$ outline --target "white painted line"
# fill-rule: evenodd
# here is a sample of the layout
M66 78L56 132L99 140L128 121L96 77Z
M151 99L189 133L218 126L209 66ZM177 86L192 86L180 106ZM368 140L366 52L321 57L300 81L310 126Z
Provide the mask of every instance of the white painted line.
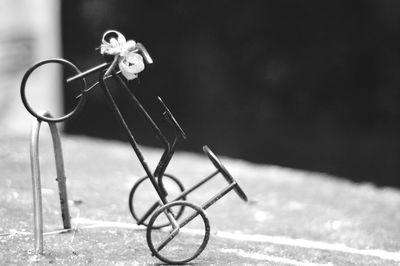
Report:
M287 237L262 235L258 234L254 235L250 235L238 233L222 232L217 232L216 235L217 237L239 241L267 243L290 246L304 248L333 251L358 255L370 256L377 257L382 259L389 260L400 261L400 252L391 252L383 250L377 249L358 249L346 246L342 244L333 244L320 241L316 241L303 239L295 239Z
M266 243L289 246L303 248L340 252L344 253L367 256L377 257L386 260L400 261L400 252L393 252L377 249L360 249L349 247L343 244L335 244L318 241L302 239L296 239L280 236L272 236L257 234L249 234L235 233L218 231L211 234L216 237L238 241ZM79 222L82 224L92 224L83 228L106 227L114 227L138 230L142 230L146 227L129 223L117 222L102 221L79 218ZM192 229L182 228L182 232L195 235L204 235L204 231Z
M121 222L103 221L95 220L84 218L76 218L71 220L73 221L71 222L82 224L86 224L85 226L81 226L79 227L80 229L85 228L99 228L103 227L120 228L136 230L144 230L147 228L144 226L131 223Z
M239 249L220 249L220 252L225 253L232 253L239 256L246 258L248 258L258 260L264 260L276 263L284 263L288 265L301 266L333 266L333 264L332 263L322 264L317 263L305 262L295 260L279 257L261 254L259 253L252 253Z

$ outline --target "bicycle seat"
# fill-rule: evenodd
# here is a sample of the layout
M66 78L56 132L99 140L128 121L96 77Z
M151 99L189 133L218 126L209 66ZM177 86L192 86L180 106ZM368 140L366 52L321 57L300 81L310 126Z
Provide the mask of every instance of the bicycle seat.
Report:
M185 133L171 112L159 96L158 99L164 109L164 113L163 114L165 118L176 131L177 132L180 134L183 139L186 139L187 137Z
M218 158L211 150L206 144L203 148L204 153L206 154L213 164L221 173L227 181L228 183L233 184L231 183L236 183L234 190L238 195L241 199L247 202L248 201L248 197L231 175L224 166Z

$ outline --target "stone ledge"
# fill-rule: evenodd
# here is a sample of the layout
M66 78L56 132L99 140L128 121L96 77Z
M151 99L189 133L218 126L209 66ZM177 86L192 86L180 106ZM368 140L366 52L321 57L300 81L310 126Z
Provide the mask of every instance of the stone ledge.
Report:
M236 256L245 264L271 263L272 258L288 259L288 261L278 259L277 264L293 263L346 264L373 265L377 264L394 265L400 263L400 231L397 227L400 223L400 192L393 188L379 188L367 183L357 184L329 175L268 165L253 164L242 160L221 157L222 161L249 196L250 202L246 205L232 192L207 211L209 215L214 238L199 259L203 263L219 263L219 258L223 258L229 265L229 257ZM123 223L132 223L127 204L128 195L133 183L145 174L128 143L109 141L73 136L62 136L69 197L71 204L71 215L76 218L78 213L82 217L98 221L117 221ZM0 181L0 234L6 235L11 231L32 232L32 205L28 138L14 137L2 137L0 141L0 170L2 174ZM60 229L61 221L57 199L54 162L50 140L45 133L40 145L45 227L47 231ZM213 166L204 155L177 151L167 172L176 175L187 187L213 171ZM33 244L31 236L24 240L2 236L0 257L6 261L24 264L9 258L10 254L26 254ZM224 179L219 178L190 195L189 200L199 204L224 186ZM143 151L150 166L154 167L161 154L160 149L143 147ZM142 241L143 255L150 262L157 262L150 255L143 237L140 233L128 242L133 245L135 239ZM46 240L64 251L59 254L67 265L73 261L62 257L71 252L67 247L57 246L56 237ZM218 238L218 232L237 234L238 239ZM242 236L250 236L264 240L260 242L239 239ZM96 238L96 234L88 233L87 241ZM118 261L117 250L113 262ZM47 245L47 250L55 250ZM87 253L88 257L96 255Z

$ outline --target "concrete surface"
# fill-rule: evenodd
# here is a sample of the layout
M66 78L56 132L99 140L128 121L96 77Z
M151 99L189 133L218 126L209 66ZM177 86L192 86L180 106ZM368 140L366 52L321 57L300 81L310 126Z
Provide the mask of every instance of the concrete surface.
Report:
M211 238L204 252L191 263L202 265L400 265L400 191L392 188L378 188L370 184L356 184L333 176L267 165L254 164L241 160L222 157L222 161L249 196L250 202L245 204L232 192L207 211L211 226ZM128 210L128 195L132 186L144 173L128 143L100 140L81 137L62 136L71 214L76 231L62 234L52 233L45 236L45 256L34 256L33 251L32 220L32 197L29 158L29 136L18 137L2 136L0 140L0 261L5 265L45 265L49 264L64 265L144 265L161 263L156 258L152 257L146 243L144 229L136 226ZM44 128L40 146L45 232L53 232L62 229L53 155L48 130ZM213 166L203 154L198 154L179 152L175 155L167 172L175 175L188 187L214 170ZM189 202L202 203L225 185L223 178L217 178L189 196ZM162 153L158 148L143 148L148 163L153 167Z

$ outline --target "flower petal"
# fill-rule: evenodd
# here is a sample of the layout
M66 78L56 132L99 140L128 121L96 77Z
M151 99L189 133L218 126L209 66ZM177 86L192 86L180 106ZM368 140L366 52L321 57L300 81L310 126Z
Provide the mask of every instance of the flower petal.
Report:
M124 36L120 33L116 31L117 35L118 35L117 40L120 45L123 46L126 44L126 40Z
M111 37L110 42L111 47L118 47L120 45L118 41L116 40L118 39L112 38Z
M141 72L145 68L142 56L136 53L132 52L129 53L129 54L120 61L119 66L120 69L122 74L129 80L133 79L137 77L137 73Z
M102 53L100 54L105 54L116 55L121 53L125 48L126 44L126 40L124 36L120 33L118 31L110 30L103 34L102 43L100 52Z

